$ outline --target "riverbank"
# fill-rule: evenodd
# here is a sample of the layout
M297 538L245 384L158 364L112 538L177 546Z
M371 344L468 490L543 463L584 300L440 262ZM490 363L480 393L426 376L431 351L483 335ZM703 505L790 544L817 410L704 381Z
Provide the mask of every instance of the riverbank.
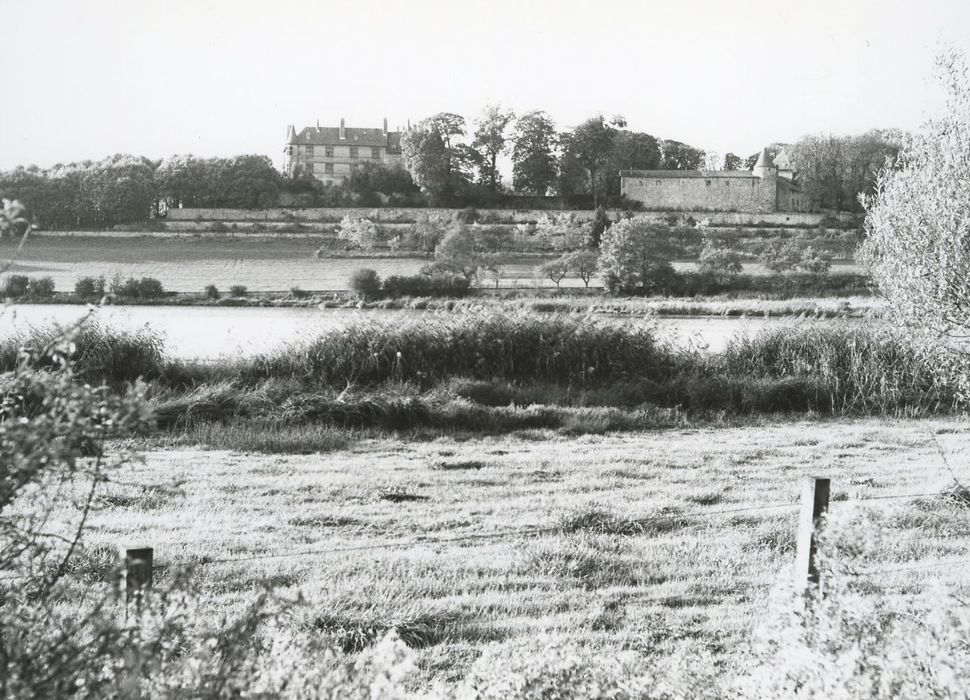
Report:
M532 291L477 295L460 299L425 297L409 297L365 301L346 291L314 292L296 291L286 292L247 292L241 296L220 295L217 299L197 293L170 293L154 299L127 299L110 296L104 299L82 298L72 293L56 292L46 299L26 298L14 303L27 306L62 305L85 306L93 304L146 307L279 308L435 311L439 312L498 311L531 311L543 313L615 314L633 316L789 317L843 319L881 319L887 310L884 300L874 297L798 297L786 299L749 298L726 295L703 297L609 297L597 292L582 295L555 293L537 294Z

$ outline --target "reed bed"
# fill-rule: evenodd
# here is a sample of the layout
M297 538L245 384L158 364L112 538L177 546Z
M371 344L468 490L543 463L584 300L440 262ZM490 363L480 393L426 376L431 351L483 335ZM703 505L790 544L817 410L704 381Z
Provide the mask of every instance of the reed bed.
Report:
M266 355L205 365L166 359L160 340L149 332L120 333L92 323L74 336L77 376L83 381L122 385L140 376L148 380L159 426L171 433L217 436L219 445L242 432L285 425L298 432L289 444L323 444L327 442L306 426L327 426L352 431L500 433L547 428L572 433L659 428L743 416L794 414L924 416L964 412L969 361L921 339L908 338L888 329L857 324L786 326L734 338L721 354L683 350L661 341L649 327L605 324L582 314L468 313L393 324L370 323L331 331L320 337ZM22 347L44 347L56 339L60 329L47 328L0 343L0 368L12 369ZM221 429L211 427L230 423L238 427Z

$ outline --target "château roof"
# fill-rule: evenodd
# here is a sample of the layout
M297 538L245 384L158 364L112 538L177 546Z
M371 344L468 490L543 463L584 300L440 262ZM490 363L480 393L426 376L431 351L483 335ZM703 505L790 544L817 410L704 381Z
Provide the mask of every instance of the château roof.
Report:
M305 127L297 134L289 135L288 144L305 144L325 146L343 145L358 146L370 146L374 147L387 146L389 150L400 149L401 132L389 132L385 135L381 128L365 128L345 127L344 132L344 138L340 139L340 127Z
M763 148L755 165L755 167L772 167L775 165L771 156L769 153L767 147Z

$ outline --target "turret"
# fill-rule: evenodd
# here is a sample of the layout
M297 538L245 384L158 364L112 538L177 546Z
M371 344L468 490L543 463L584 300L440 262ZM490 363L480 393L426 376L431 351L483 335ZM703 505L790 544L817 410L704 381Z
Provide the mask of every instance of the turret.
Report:
M767 148L763 148L755 165L752 170L752 173L755 177L766 178L777 174L777 169L769 153Z
M288 126L286 141L287 144L294 143L296 140L296 134L294 126L292 124Z

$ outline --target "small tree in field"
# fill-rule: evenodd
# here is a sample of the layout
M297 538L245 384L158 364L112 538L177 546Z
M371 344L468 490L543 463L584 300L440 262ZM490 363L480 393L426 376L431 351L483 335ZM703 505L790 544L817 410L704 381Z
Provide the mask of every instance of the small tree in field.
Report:
M947 52L936 61L939 75L947 94L943 114L926 124L922 132L907 138L894 166L885 168L878 177L874 195L861 199L867 212L865 227L867 238L860 252L860 258L869 268L874 279L900 321L948 335L966 335L970 327L970 152L970 79L965 57L961 53Z
M701 271L716 275L739 275L743 270L741 255L737 251L708 242L702 250L698 258L698 266Z
M568 275L570 268L565 260L564 256L548 262L539 267L539 271L556 285L557 290L561 290L561 281Z
M671 287L676 275L670 263L674 250L669 229L665 226L657 225L642 217L635 217L617 222L605 232L602 240L598 265L609 292L641 295L664 292Z
M338 239L349 241L354 245L368 251L375 247L380 241L380 232L376 224L365 218L357 218L347 215L342 220L337 229Z
M587 249L573 251L561 258L569 268L584 282L584 286L588 289L591 280L597 269L599 255L595 251Z

